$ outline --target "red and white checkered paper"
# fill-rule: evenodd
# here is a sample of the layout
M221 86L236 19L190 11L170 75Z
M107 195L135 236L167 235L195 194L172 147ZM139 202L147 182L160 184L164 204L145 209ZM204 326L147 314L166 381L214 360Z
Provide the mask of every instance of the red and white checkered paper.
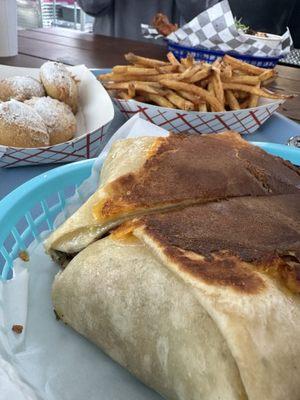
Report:
M10 167L25 166L41 164L45 164L62 163L78 161L85 159L96 157L105 145L105 139L111 120L107 124L95 131L74 139L67 142L47 147L33 148L19 148L0 146L0 167Z
M219 112L198 112L194 111L190 112L161 107L139 102L132 100L114 99L115 103L126 118L131 118L134 114L139 113L141 117L167 130L177 133L185 132L198 133L215 133L227 130L233 130L243 134L247 134L255 132L276 110L284 100L278 100L274 101L264 100L264 104L254 108L233 111Z

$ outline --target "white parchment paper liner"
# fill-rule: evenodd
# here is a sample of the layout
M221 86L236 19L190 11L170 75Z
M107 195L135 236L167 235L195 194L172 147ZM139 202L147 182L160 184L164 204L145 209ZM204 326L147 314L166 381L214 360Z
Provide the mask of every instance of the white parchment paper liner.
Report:
M106 356L99 349L61 322L56 321L51 304L51 285L58 268L44 252L42 243L33 242L29 247L30 261L26 263L17 258L14 265L14 279L0 284L0 400L100 400L159 400L160 396L146 387ZM91 176L80 186L79 190L85 200L95 191L99 183L99 174L102 163L112 143L116 140L128 137L147 136L166 136L168 132L142 119L136 114L122 126L110 140L94 164ZM66 211L68 215L81 205L78 194L67 201ZM20 324L24 326L23 334L17 335L11 329L13 324ZM61 214L57 219L56 225L64 218Z

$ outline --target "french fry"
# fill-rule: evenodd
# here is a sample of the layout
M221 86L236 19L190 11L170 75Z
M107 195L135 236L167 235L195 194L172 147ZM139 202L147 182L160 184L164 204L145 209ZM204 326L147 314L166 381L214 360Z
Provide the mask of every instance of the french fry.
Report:
M276 78L276 71L257 67L243 62L227 55L216 60L211 64L203 62L196 62L190 54L179 62L175 57L170 51L167 56L167 62L138 56L130 52L124 57L131 65L116 65L111 72L106 74L102 74L97 77L103 84L112 96L127 100L133 99L137 101L146 102L169 108L176 108L188 111L195 110L200 112L221 111L230 110L236 110L251 107L256 107L260 97L275 99L284 99L294 97L278 93L273 93L264 87Z
M202 67L204 68L197 72L192 76L188 79L187 80L188 83L195 83L202 80L206 78L210 75L211 71L211 67Z
M136 95L135 85L133 83L129 83L128 88L128 95L130 98L134 98Z
M116 66L112 68L112 71L117 74L123 74L142 75L156 75L160 73L154 68L137 68L133 66Z
M254 85L254 86L260 83L260 79L259 76L247 75L238 75L240 76L235 75L230 78L222 78L223 82L231 83L235 83L249 85Z
M257 95L261 97L273 99L284 99L291 98L294 96L290 95L286 95L272 92L268 90L253 86L240 84L232 83L223 83L224 90L238 90Z
M233 75L232 70L230 65L223 62L222 61L221 67L221 71L220 69L221 75L221 79L230 79L232 76Z
M180 63L177 59L172 52L168 52L167 54L167 58L170 63L174 65L180 65Z
M140 64L149 67L162 66L167 64L166 62L154 59L147 58L135 55L136 54L131 53L127 53L126 55L125 53L125 59L129 62L133 64Z
M182 90L178 90L177 92L178 94L186 99L191 101L194 105L198 105L201 102L203 102L200 98L199 96L196 96L186 91Z
M207 107L205 102L201 102L200 104L199 102L198 111L203 112L207 112Z
M224 97L224 92L222 82L220 76L220 71L218 68L214 68L213 66L212 76L211 80L216 98L217 98L223 107L224 107L225 100Z
M178 108L187 111L194 110L194 104L190 101L182 97L178 94L171 90L169 90L166 95L166 98L173 104Z
M232 69L236 69L251 75L260 75L267 70L244 62L237 59L226 54L223 58L223 61L231 65Z
M145 97L147 100L152 102L160 106L170 108L175 108L172 103L165 98L165 97L155 94L146 93Z
M162 85L175 90L182 90L193 93L193 94L197 95L208 103L209 103L211 107L215 109L217 111L223 111L224 109L223 105L222 105L216 97L206 90L197 86L196 85L187 83L174 81L170 80L161 80L160 82Z
M130 84L133 83L135 87L135 90L143 91L144 92L154 94L159 94L159 91L154 87L149 85L149 83L147 82L133 81L135 82L125 82L113 83L109 82L104 85L106 89L115 89L128 90Z
M273 69L268 69L270 70L265 70L263 73L258 76L259 80L262 82L272 79L273 79L277 76L277 72Z
M177 72L179 67L178 65L167 65L165 66L158 66L154 68L160 73L160 74L173 72Z
M259 96L254 94L250 94L249 99L249 101L247 107L250 108L256 107L258 104ZM256 87L260 87L259 83Z
M236 110L240 109L240 106L238 101L231 90L226 90L225 93L226 102L231 110Z

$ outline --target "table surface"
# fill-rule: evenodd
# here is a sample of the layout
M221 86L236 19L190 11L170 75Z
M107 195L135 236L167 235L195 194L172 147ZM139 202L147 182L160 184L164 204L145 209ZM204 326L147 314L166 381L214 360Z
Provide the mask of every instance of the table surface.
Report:
M166 47L158 45L152 42L146 43L126 39L109 37L60 28L46 28L42 29L36 29L19 31L19 54L14 57L0 58L0 64L27 67L40 67L46 60L59 61L69 65L84 64L90 68L108 68L117 64L121 64L125 63L123 55L128 52L134 52L140 55L157 58L164 58L166 54ZM278 73L277 82L273 84L273 88L279 91L298 94L298 97L288 101L281 107L280 112L286 116L300 122L300 69L281 65L277 67ZM34 176L55 167L54 164L49 166L42 166L18 168L7 170L0 169L0 199L20 184Z

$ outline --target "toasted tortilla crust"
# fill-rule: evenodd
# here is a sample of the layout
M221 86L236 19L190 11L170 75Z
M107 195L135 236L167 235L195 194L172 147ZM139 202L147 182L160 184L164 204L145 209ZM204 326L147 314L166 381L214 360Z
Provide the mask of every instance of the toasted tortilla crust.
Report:
M145 233L155 241L169 259L176 263L180 269L196 278L215 285L230 286L237 290L249 293L256 293L264 288L264 281L256 271L266 272L293 292L300 293L300 193L296 194L253 198L238 198L189 207L181 210L149 215L123 225L116 231L115 236L119 237L129 234L137 228L141 227Z
M288 163L277 157L272 156L255 146L251 145L234 132L226 132L218 135L197 135L173 134L165 138L157 138L157 144L153 144L149 157L142 167L136 172L126 174L111 182L105 189L107 196L93 208L95 217L99 220L127 212L134 209L164 208L182 204L193 204L232 197L245 196L259 196L272 194L297 193L296 185L300 185L300 171Z

